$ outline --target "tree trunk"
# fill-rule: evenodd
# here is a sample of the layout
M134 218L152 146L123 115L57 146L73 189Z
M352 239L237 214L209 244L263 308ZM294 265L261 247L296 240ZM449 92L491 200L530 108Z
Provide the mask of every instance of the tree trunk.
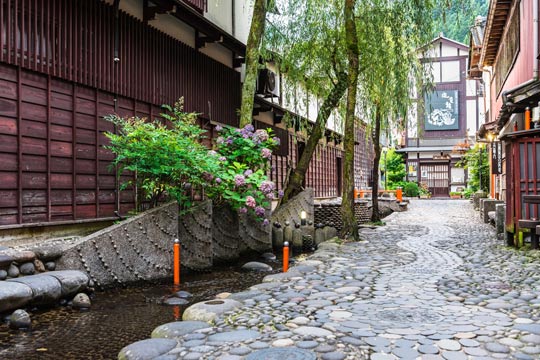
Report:
M345 22L348 63L348 84L346 106L345 126L344 133L344 183L341 210L343 225L341 232L341 238L351 238L355 240L359 240L358 229L358 225L354 211L354 166L355 126L355 112L359 65L358 41L354 16L354 9L356 0L345 0L344 12Z
M259 65L260 47L265 28L267 8L267 0L255 0L251 25L246 48L246 57L245 61L246 67L245 76L242 88L240 116L240 128L252 123L252 118L255 90L257 81Z
M338 74L338 80L323 103L318 113L317 118L304 150L298 162L296 167L292 173L284 193L282 204L286 203L290 199L302 191L302 186L308 167L319 141L324 133L327 121L332 111L337 105L345 92L347 85L347 75L344 71Z
M375 116L375 129L372 135L372 142L373 140L375 154L373 162L373 175L372 198L372 212L371 221L375 223L381 221L378 203L378 194L379 186L378 188L379 176L379 166L381 150L380 145L381 116L378 104L376 105Z

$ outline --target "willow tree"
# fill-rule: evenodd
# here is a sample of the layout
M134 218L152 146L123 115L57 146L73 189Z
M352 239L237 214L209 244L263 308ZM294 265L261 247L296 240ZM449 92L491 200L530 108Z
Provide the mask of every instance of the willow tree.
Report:
M380 136L391 128L401 128L412 100L416 84L425 83L428 75L420 60L418 48L433 39L434 31L432 12L435 6L448 6L451 0L373 0L369 2L363 2L359 9L357 18L360 54L360 67L365 70L360 75L360 88L363 111L370 119L374 149L372 198L373 202L372 222L380 222L378 200L379 164L381 153Z
M355 19L355 6L356 0L345 0L344 9L346 50L348 62L348 74L346 108L344 132L344 171L343 194L341 208L343 226L341 230L341 237L346 238L359 239L357 220L354 211L354 171L355 153L354 149L355 143L355 121L357 89L358 85L359 59L358 38Z
M303 151L297 163L296 167L290 175L282 200L283 204L302 191L302 187L309 164L320 141L325 132L328 120L331 115L339 105L347 89L348 83L345 47L345 32L343 14L344 0L288 0L280 16L272 17L266 33L267 43L272 50L279 54L278 65L280 72L289 83L302 88L298 91L297 87L289 93L294 93L292 102L304 101L298 99L299 95L304 98L309 94L320 101L315 123L306 127L309 134Z
M255 0L250 30L246 47L246 54L245 61L246 67L244 81L242 87L240 117L240 129L248 124L252 123L253 106L258 74L261 45L265 30L266 24L266 17L268 5L268 0Z

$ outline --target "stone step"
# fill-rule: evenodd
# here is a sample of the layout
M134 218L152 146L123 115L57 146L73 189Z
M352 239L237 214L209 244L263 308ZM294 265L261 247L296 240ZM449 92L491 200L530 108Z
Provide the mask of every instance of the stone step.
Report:
M50 271L45 273L17 278L0 282L0 313L19 308L29 304L36 306L53 304L61 298L71 297L82 291L86 290L89 282L89 278L87 274L81 271L73 270L62 270L60 271Z

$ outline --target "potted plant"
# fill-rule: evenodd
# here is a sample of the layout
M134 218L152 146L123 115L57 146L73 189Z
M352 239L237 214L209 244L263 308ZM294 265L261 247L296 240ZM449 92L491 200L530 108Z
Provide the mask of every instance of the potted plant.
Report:
M431 193L426 183L421 183L419 189L419 197L422 199L427 199L431 198Z
M462 197L462 193L460 192L454 191L456 192L450 192L450 197L453 199L461 199Z

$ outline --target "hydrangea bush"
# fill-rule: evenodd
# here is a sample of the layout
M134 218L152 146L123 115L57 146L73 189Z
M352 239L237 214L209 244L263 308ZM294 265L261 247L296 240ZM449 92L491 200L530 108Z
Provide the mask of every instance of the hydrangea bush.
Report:
M273 136L271 129L266 130L262 129L257 130L251 125L246 125L242 130L230 127L216 127L219 135L215 140L214 153L221 165L214 181L214 186L207 189L208 195L217 203L227 203L240 213L248 213L260 220L266 225L268 221L266 211L270 206L270 201L275 197L275 184L267 178L266 174L269 169L272 152L280 145L279 138Z
M266 211L275 195L275 185L266 176L273 150L279 146L279 138L274 137L271 130L255 130L251 124L242 129L217 127L219 136L215 141L214 150L208 150L201 142L204 138L204 131L196 123L197 113L183 113L183 102L181 98L173 107L163 106L169 112L160 115L171 123L168 127L159 121L149 121L139 117L125 118L112 115L105 118L114 123L119 133L105 133L111 142L107 148L117 155L113 163L119 166L120 172L127 171L135 172L137 176L121 185L125 188L137 181L136 185L143 192L146 199L154 206L162 196L168 195L176 199L183 210L189 209L192 205L192 190L202 191L218 205L227 204L240 213L248 213L268 224Z

